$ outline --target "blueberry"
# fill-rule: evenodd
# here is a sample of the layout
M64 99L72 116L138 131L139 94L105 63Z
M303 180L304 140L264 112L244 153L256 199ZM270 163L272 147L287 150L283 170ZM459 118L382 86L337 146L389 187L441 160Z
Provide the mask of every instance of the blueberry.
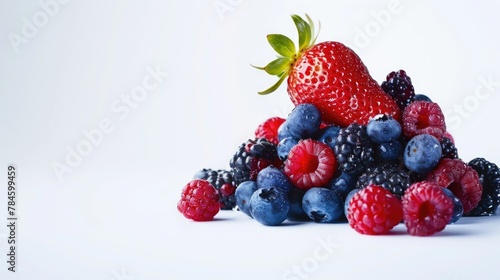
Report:
M278 140L281 142L283 139L288 138L296 138L289 132L288 127L288 125L286 121L279 126L278 131Z
M346 218L348 214L348 208L350 201L355 194L362 189L358 188L356 188L351 191L350 191L346 197L344 204L344 214Z
M405 148L404 155L404 163L407 168L412 171L419 173L424 174L432 170L438 163L442 155L442 151L440 142L437 138L431 135L427 134L420 134L410 139Z
M330 189L317 187L313 187L307 191L304 195L302 202L303 209L306 214L314 221L318 223L329 223L337 221L342 216L343 206L342 208L343 203L342 198L334 191Z
M345 197L349 192L355 188L357 181L358 177L341 171L338 171L336 175L334 177L325 187L335 191L337 193L342 197Z
M322 129L319 130L318 134L315 138L319 141L326 144L332 148L333 150L336 143L337 135L338 137L341 128L337 126L333 125L322 128Z
M414 99L414 101L425 101L432 102L432 100L427 96L423 94L415 94Z
M308 215L304 212L302 205L302 200L304 195L306 191L305 190L294 187L295 188L292 188L288 195L289 200L290 204L289 213L288 211L287 219L293 221L302 221L309 220L309 219Z
M209 174L212 170L207 169L203 169L199 171L193 176L193 179L206 179L208 176L209 178Z
M255 191L251 197L250 202L250 212L253 218L260 223L264 225L271 226L275 226L280 224L286 220L290 205L289 201L285 193L277 188L272 187L268 189L259 189Z
M318 132L321 122L321 114L317 107L312 104L305 103L298 105L291 111L286 120L283 124L285 131L282 131L286 137L286 135L293 137L297 139L306 139L311 137Z
M397 140L394 141L380 144L376 147L375 154L376 152L376 158L381 162L389 162L397 160L400 155L401 155L402 151L403 148L401 143Z
M256 182L258 188L264 188L268 189L274 187L288 193L292 187L292 183L291 183L286 175L279 169L273 166L268 166L261 170L257 175Z
M380 143L390 142L396 140L401 134L402 130L401 126L398 121L394 119L390 116L384 115L377 115L368 122L367 127L367 133L370 138L375 142Z
M283 139L278 143L277 148L278 158L279 156L280 160L284 161L287 159L289 152L293 146L294 146L300 141L292 137L287 137Z
M448 189L447 188L443 188L443 190L447 196L453 200L454 207L452 217L450 221L449 220L449 224L452 224L456 222L462 217L463 213L463 205L461 201Z
M255 181L244 181L238 185L235 192L236 204L239 210L251 217L252 217L251 213L250 212L249 205L250 199L254 192L258 189L257 185Z

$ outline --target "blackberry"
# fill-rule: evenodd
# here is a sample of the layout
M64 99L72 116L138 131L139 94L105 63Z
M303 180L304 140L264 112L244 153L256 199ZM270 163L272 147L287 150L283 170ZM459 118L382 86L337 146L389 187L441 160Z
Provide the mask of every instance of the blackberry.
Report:
M445 158L458 159L458 151L456 147L453 142L449 138L445 137L443 137L441 141L440 140L442 151L442 158Z
M401 198L406 190L410 185L410 173L405 168L400 167L396 164L383 164L368 168L365 173L360 176L356 184L356 188L362 189L366 187L371 184L379 185L387 189L392 193L399 198Z
M416 172L410 171L409 173L409 177L410 185L412 184L426 180L426 178L427 174L418 173Z
M382 89L395 100L402 112L405 107L409 104L414 101L415 96L415 92L410 78L403 69L398 71L394 71L388 74L385 81L381 84Z
M477 216L494 215L498 206L500 203L500 170L498 166L494 163L490 162L483 158L475 158L467 164L476 170L479 176L479 180L483 188L482 196L478 206L471 210L466 216Z
M217 189L220 198L219 201L221 210L231 210L236 204L235 191L236 187L234 186L232 173L226 170L222 170L202 169L194 175L194 179L202 179L206 180L213 186Z
M271 165L277 168L281 168L283 164L279 158L277 152L277 146L265 138L256 138L254 139L250 139L240 145L231 159L229 163L233 177L234 184L236 187L242 182L250 180L256 180L258 172L266 167Z
M373 143L369 137L366 130L366 126L355 123L351 123L348 127L340 129L339 135L337 136L336 143L334 147L334 151L336 156L337 162L342 171L352 175L359 175L363 173L367 167L371 166L375 160L373 145Z

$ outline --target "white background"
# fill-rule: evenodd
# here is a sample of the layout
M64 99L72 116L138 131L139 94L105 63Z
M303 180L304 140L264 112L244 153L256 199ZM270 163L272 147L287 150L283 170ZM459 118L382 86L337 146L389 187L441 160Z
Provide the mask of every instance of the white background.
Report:
M334 40L345 43L359 54L375 79L381 82L390 71L405 69L412 79L417 93L427 94L442 107L462 158L466 161L479 156L500 164L496 126L500 87L500 50L498 6L494 1L355 1L247 1L243 0L177 1L2 1L0 5L0 130L2 134L0 154L4 185L0 193L0 279L90 279L94 280L149 279L365 279L384 274L387 279L469 279L495 272L500 230L498 217L464 219L434 237L418 238L408 236L401 224L390 236L374 237L357 234L345 224L321 225L312 223L278 227L265 227L235 212L221 212L215 222L195 223L184 219L175 208L181 189L200 168L227 168L229 159L239 144L249 138L258 124L272 116L286 116L292 107L284 87L269 96L258 96L257 91L267 88L276 79L252 68L249 64L264 65L275 57L264 36L269 33L284 33L296 41L296 31L289 15L306 13L322 24L318 41ZM18 167L17 217L17 273L7 272L6 168L10 163ZM143 85L150 87L141 95L136 94ZM86 135L93 135L94 143L90 143Z

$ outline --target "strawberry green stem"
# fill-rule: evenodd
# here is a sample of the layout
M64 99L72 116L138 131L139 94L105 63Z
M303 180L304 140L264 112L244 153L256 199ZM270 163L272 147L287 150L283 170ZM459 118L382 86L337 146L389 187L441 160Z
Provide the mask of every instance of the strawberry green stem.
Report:
M263 91L257 92L262 95L265 95L276 91L287 77L297 59L309 48L314 45L317 35L313 38L314 32L314 24L310 17L306 14L307 22L298 15L292 15L292 19L297 29L298 35L298 49L291 39L284 35L278 34L271 34L267 35L267 39L272 48L279 54L278 58L272 61L265 66L264 67L252 66L257 69L262 70L271 75L276 76L279 78L277 82L269 88Z

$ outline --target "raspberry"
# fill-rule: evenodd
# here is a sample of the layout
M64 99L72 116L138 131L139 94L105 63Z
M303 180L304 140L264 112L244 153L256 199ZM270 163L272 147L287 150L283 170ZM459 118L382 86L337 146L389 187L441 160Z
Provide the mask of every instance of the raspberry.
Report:
M278 117L273 117L268 119L259 125L255 131L255 137L258 138L265 138L270 142L276 145L279 143L278 136L278 129L285 121L285 119Z
M220 206L219 201L219 195L217 189L207 181L202 179L195 179L190 182L182 189L181 198L177 205L177 209L187 218L196 221L210 221L219 211Z
M205 179L213 186L217 189L220 197L220 206L221 210L229 210L233 209L236 204L236 199L234 194L236 188L233 183L232 173L226 170L214 170L206 168L201 170L195 174L193 179Z
M429 134L435 137L440 141L441 141L443 135L446 131L446 126L444 116L438 104L436 103L425 101L414 101L406 107L403 113L402 123L403 129L403 133L407 139L409 139L420 134Z
M373 143L368 136L366 126L353 123L345 128L341 128L335 144L334 149L337 161L341 170L352 175L359 175L364 172L366 168L373 164L375 160L373 147Z
M333 176L337 168L335 156L333 152L329 146L316 140L307 139L301 141L291 149L287 159L284 165L284 172L297 187L303 189L308 189L314 187L324 186Z
M481 199L482 193L482 187L480 183L478 173L471 167L459 159L453 159L443 158L438 164L433 171L430 172L427 177L427 181L433 182L442 187L450 189L455 196L462 202L464 209L464 214L466 214L476 207Z
M414 184L409 187L402 199L404 222L407 228L407 232L411 235L416 236L428 236L443 230L451 219L452 217L454 206L452 199L448 197L441 187L437 183L423 181Z
M388 74L385 81L382 82L381 86L383 90L395 100L401 111L414 100L415 94L414 88L412 84L411 80L404 70L400 70L398 71L394 71Z
M370 185L354 194L349 203L347 218L351 227L355 229L359 233L371 235L385 234L399 223L403 217L402 205L400 200L389 191L383 187L375 185Z
M470 216L477 216L494 215L500 202L500 170L498 166L494 163L490 162L483 158L475 158L468 163L468 165L478 172L480 182L483 188L483 191L481 199L477 207L476 207L466 215Z

